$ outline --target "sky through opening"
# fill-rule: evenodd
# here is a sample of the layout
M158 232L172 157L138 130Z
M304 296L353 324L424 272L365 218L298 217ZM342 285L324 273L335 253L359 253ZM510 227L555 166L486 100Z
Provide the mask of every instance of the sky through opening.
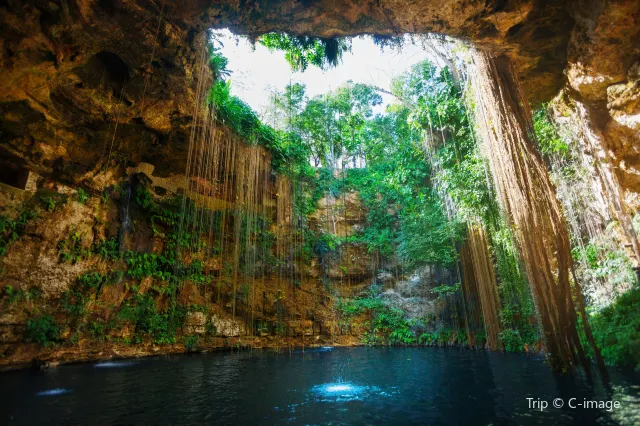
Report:
M349 81L371 85L390 91L392 79L412 66L428 58L433 59L419 44L407 43L401 49L381 48L375 44L370 36L362 36L353 39L351 52L345 52L338 67L323 70L311 65L303 72L293 72L281 51L272 51L257 42L253 47L247 38L236 36L228 30L215 31L216 39L222 43L221 52L230 61L227 67L231 72L231 93L246 102L262 119L274 91L282 92L289 83L300 83L306 85L306 93L310 98L336 89ZM373 112L382 113L388 104L393 102L393 97L383 93L383 104L375 107Z

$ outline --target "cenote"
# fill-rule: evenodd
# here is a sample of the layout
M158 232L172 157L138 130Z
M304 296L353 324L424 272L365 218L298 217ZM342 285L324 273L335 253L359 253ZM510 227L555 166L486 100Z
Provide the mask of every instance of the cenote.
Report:
M19 371L3 374L0 386L0 396L3 402L0 414L3 423L21 425L46 424L163 424L186 425L209 424L363 424L500 425L565 425L616 424L619 420L637 421L640 414L640 388L620 373L612 375L613 394L592 386L582 379L554 375L540 357L451 349L423 348L359 348L309 349L303 353L248 351L155 357L123 362L113 361L110 368L100 368L100 363L65 366L41 372ZM623 406L618 410L552 408L550 402L557 398L583 400L602 400L617 399ZM550 407L542 411L530 408L527 398L549 400Z
M10 1L0 5L0 424L252 424L637 425L640 360L640 83L638 1L458 0L244 0Z

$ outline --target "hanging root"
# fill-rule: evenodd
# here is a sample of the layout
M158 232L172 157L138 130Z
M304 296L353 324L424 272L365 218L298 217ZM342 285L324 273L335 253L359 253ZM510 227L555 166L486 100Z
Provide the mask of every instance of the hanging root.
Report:
M476 52L474 56L473 87L476 97L476 119L485 144L485 154L489 160L499 199L513 226L516 241L524 263L542 330L550 364L557 371L570 371L575 365L581 365L589 373L589 365L579 338L577 317L574 300L581 301L582 296L577 282L571 283L570 276L572 265L571 248L566 224L545 166L535 147L529 107L517 83L509 59L504 56L492 58L485 52ZM577 304L587 336L591 335L582 302ZM589 339L597 360L601 357L593 339Z
M467 264L463 267L467 270L465 280L470 281L467 285L469 293L474 295L480 303L488 347L494 350L503 348L499 338L501 327L499 317L500 302L497 292L497 285L494 268L490 253L486 234L483 228L478 226L471 226L467 233L467 239L463 253L463 262Z

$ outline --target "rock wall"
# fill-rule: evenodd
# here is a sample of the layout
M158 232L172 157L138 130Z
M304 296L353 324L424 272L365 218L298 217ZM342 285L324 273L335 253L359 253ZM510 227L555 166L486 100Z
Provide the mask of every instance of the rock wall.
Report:
M110 264L86 254L94 242L117 235L121 212L117 201L101 202L100 192L132 173L146 173L160 190L180 192L179 175L184 172L197 83L209 84L211 75L201 62L206 28L225 27L254 37L274 29L326 37L371 33L382 35L435 32L469 41L484 49L512 57L527 95L534 104L552 99L562 88L613 189L609 198L628 213L637 211L640 188L640 102L640 50L638 46L640 3L636 1L573 0L569 2L534 0L347 1L224 0L220 1L154 2L143 0L38 0L32 1L8 0L0 4L0 157L39 177L37 186L32 178L29 191L1 188L0 205L5 215L15 220L25 208L38 210L39 217L30 220L2 260L2 273L1 364L23 362L39 356L45 359L63 359L157 352L155 345L133 347L112 342L100 347L89 341L73 342L73 327L64 330L63 337L73 349L40 348L34 344L16 345L31 314L60 308L60 294L74 288L78 275L90 271L109 271ZM286 302L291 312L288 337L332 335L340 331L331 309L332 297L322 287L320 276L348 286L340 288L345 296L356 294L366 286L380 262L357 246L346 245L344 257L320 259L304 274L307 278ZM187 335L199 333L208 324L217 324L231 336L211 336L210 347L236 343L236 320L207 308L206 315L191 311L185 324ZM102 324L130 291L131 280L122 280L92 298L89 323ZM140 211L131 221L139 229L129 236L126 248L159 252L164 243L156 237ZM181 295L185 303L204 306L209 294L189 285ZM347 216L343 223L333 223L335 236L350 235L360 218ZM272 306L280 298L265 287L264 298ZM128 339L126 327L119 327L112 338ZM346 212L357 212L355 205L354 200L346 200ZM61 246L74 262L61 263ZM143 280L138 284L144 289L153 288L153 282ZM89 198L81 202L80 188L89 193ZM273 335L268 325L258 334ZM272 323L275 310L263 314ZM325 226L330 218L315 218ZM160 297L155 300L160 308L164 302Z
M229 27L234 31L255 37L269 31L284 31L328 37L364 34L439 33L466 40L497 54L509 54L518 68L522 85L533 104L551 99L565 83L576 100L585 106L585 119L600 141L603 150L607 151L623 190L640 191L636 148L640 123L638 116L638 22L640 5L635 1L576 0L561 2L541 0L493 0L484 2L450 0L405 2L394 0L333 2L329 1L239 0L173 2L69 0L27 2L10 0L0 6L0 145L28 161L32 169L43 173L55 173L71 180L93 180L97 163L109 156L125 163L153 162L159 177L185 168L176 153L184 151L189 136L195 90L199 79L211 77L200 72L198 55L208 27Z
M633 1L578 0L571 3L569 10L576 23L568 45L568 61L566 71L567 78L566 93L575 103L582 125L586 130L602 163L612 172L623 193L637 194L640 190L640 158L638 150L640 145L640 48L637 42L640 32L640 3Z
M336 294L355 295L373 281L375 271L371 256L361 244L346 244L343 251L332 249L326 258L315 257L307 264L289 265L288 268L300 268L300 281L295 283L278 276L278 268L266 275L242 278L242 282L252 282L245 292L245 283L238 289L236 317L232 316L233 289L226 268L233 257L234 244L227 244L225 250L205 259L202 274L211 280L203 285L194 278L181 281L172 297L171 277L157 274L176 274L170 267L157 267L165 258L177 222L170 226L153 218L160 212L148 210L145 193L160 206L175 207L170 203L184 192L184 175L157 178L152 164L141 163L128 169L120 180L113 169L101 170L100 192L36 175L34 184L27 191L0 184L0 248L0 353L0 366L18 366L38 362L49 363L172 352L233 346L272 347L323 344L352 344L360 342L358 330L346 332L339 327L334 306ZM365 225L364 210L356 194L347 194L329 207L326 199L320 202L316 214L309 218L312 230L329 227L333 239L354 234ZM176 309L182 313L174 331L169 315ZM181 256L185 262L195 261L198 253L186 252ZM130 225L127 232L122 232L125 219ZM272 199L266 206L276 206Z

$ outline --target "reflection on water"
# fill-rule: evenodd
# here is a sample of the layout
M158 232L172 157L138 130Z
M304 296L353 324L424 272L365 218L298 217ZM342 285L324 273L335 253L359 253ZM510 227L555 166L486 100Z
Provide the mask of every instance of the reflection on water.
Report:
M600 385L590 385L583 378L554 376L540 358L520 355L428 348L338 348L326 347L290 354L263 352L216 353L152 358L134 361L103 362L95 364L66 366L46 371L19 371L0 374L0 424L82 424L161 424L184 425L209 424L343 424L538 425L640 424L640 377L612 371L613 391L612 396ZM598 400L617 399L621 404L620 410L554 408L550 405L554 398ZM549 407L541 411L529 407L527 397L549 401Z
M56 388L44 391L39 392L35 395L40 396L52 396L59 395L70 392L70 389Z
M620 402L620 409L612 411L611 415L613 419L621 424L630 425L640 425L640 385L614 385L612 399Z
M311 397L312 395L315 401L330 402L341 402L363 400L380 396L391 395L391 394L383 391L379 388L375 386L364 386L351 383L341 382L336 382L313 386L310 390Z
M132 366L138 364L138 362L134 361L111 361L109 362L102 362L94 364L95 369L96 368L116 368Z

